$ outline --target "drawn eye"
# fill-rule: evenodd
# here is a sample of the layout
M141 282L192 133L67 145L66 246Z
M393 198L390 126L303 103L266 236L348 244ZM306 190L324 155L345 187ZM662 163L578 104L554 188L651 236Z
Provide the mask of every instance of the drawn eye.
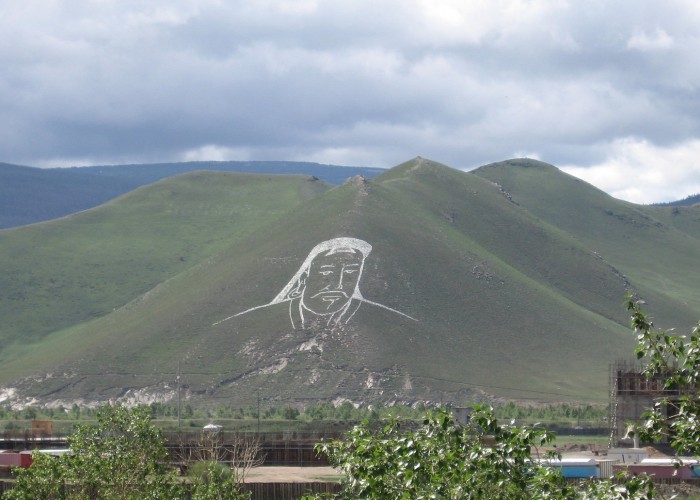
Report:
M351 274L357 272L357 270L355 269L346 269L344 272L348 274Z
M320 274L325 276L333 273L333 271L328 270L326 271L319 271Z

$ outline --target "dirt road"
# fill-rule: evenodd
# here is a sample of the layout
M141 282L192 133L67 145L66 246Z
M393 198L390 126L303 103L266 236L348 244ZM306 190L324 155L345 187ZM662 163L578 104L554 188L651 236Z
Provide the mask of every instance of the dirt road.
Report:
M341 477L340 473L331 467L289 467L261 466L250 470L246 477L245 482L252 483L267 482L284 482L282 483L297 482L336 481Z

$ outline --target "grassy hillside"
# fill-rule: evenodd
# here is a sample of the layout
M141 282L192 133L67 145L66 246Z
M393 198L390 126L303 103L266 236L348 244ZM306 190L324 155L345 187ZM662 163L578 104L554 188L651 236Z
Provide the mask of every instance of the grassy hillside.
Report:
M0 231L0 316L4 319L0 331L0 346L6 347L13 343L36 342L49 333L104 315L222 250L237 239L246 237L287 210L325 191L328 185L303 176L273 176L215 173L192 173L140 188L103 206L55 221Z
M59 168L43 169L0 163L0 229L49 220L94 207L140 186L152 183L165 178L196 171L216 171L267 174L295 174L313 176L331 184L340 184L353 175L376 176L382 169L363 167L346 167L306 162L262 161L221 161L99 166L75 168Z
M579 241L620 272L649 304L660 326L690 328L700 317L700 289L697 285L700 274L697 264L700 253L700 212L697 207L672 208L635 205L615 199L580 180L558 171L555 167L532 160L523 159L497 163L476 169L473 174L495 182L509 199L538 217L549 222Z
M2 330L8 346L1 353L2 384L43 400L103 399L128 396L172 398L179 363L187 396L208 403L250 404L259 393L268 400L282 402L344 397L357 401L439 399L462 401L489 395L549 400L605 400L608 362L632 352L633 338L619 305L631 285L612 266L566 230L519 205L491 181L418 158L368 182L359 179L331 189L303 178L274 178L206 173L184 176L141 189L102 208L59 221L3 232L2 250L12 252L12 281L2 288L15 292L14 304L2 313L13 319ZM287 309L267 308L214 325L223 318L273 300L317 242L339 236L351 236L371 243L361 283L363 297L413 317L415 321L382 308L362 305L352 323L338 329L291 329Z
M134 180L144 185L164 178L195 171L217 171L264 174L275 174L315 176L324 181L331 184L343 184L349 177L360 175L371 178L383 172L381 168L329 165L310 162L276 161L195 161L189 162L98 166L83 167L78 170L102 176Z
M346 397L354 401L440 400L460 403L486 397L550 400L607 400L608 363L631 355L635 339L621 304L627 291L641 295L659 320L680 328L697 320L700 301L697 295L698 217L691 207L642 207L622 202L539 161L513 160L466 173L417 157L369 181L357 178L334 188L308 178L199 173L171 179L138 190L103 207L57 221L0 232L0 250L5 268L0 298L4 323L0 328L4 348L0 353L0 386L43 401L104 400L115 397L174 399L178 365L185 397L202 404L251 405L260 395L269 405ZM364 301L347 323L323 327L324 316L303 328L292 327L289 303L273 304L221 322L239 312L270 303L300 267L314 244L340 236L358 238L371 244L359 283Z

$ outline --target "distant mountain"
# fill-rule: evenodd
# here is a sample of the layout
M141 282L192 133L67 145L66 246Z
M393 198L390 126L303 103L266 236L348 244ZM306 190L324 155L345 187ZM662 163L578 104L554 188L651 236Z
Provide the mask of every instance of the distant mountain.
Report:
M659 203L653 204L659 206L690 206L695 205L700 203L700 194L694 194L696 195L691 195L681 200L663 203Z
M212 171L235 172L265 174L298 174L314 176L331 184L341 184L350 177L360 175L371 178L382 173L384 169L368 167L346 166L329 165L310 162L278 161L195 161L191 162L145 164L83 167L79 169L97 175L136 180L141 184L147 184L170 176L196 171Z
M629 291L646 300L657 325L687 331L699 318L700 207L651 207L622 202L548 164L524 159L495 163L467 173L418 157L369 180L357 176L336 187L308 176L277 176L206 172L181 175L142 187L99 207L55 221L0 232L0 317L0 398L17 403L36 400L43 402L102 401L116 397L146 401L174 399L178 365L184 397L199 404L250 405L260 396L269 405L348 399L354 402L440 400L460 403L494 397L539 400L606 401L609 363L632 355L635 339L621 304Z
M370 178L382 173L383 169L364 167L345 167L307 162L263 161L225 161L221 162L197 162L145 164L43 169L0 163L0 229L49 220L97 206L139 186L184 173L202 170L272 174L299 174L312 175L332 184L340 184L351 176L362 175Z
M41 169L0 163L0 229L19 226L60 217L96 206L137 187L139 182L126 178L108 178L77 169Z

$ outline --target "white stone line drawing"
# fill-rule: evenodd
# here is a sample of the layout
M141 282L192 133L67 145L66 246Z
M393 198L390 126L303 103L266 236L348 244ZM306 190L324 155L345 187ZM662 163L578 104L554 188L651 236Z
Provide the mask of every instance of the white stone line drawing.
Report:
M283 303L289 303L289 316L293 329L301 328L314 321L323 323L327 326L333 326L347 324L363 303L379 307L414 321L419 321L404 313L384 305L364 298L359 287L365 260L373 248L368 242L356 238L340 237L321 242L312 249L301 266L284 288L269 303L247 309L217 322L213 326L255 310Z

